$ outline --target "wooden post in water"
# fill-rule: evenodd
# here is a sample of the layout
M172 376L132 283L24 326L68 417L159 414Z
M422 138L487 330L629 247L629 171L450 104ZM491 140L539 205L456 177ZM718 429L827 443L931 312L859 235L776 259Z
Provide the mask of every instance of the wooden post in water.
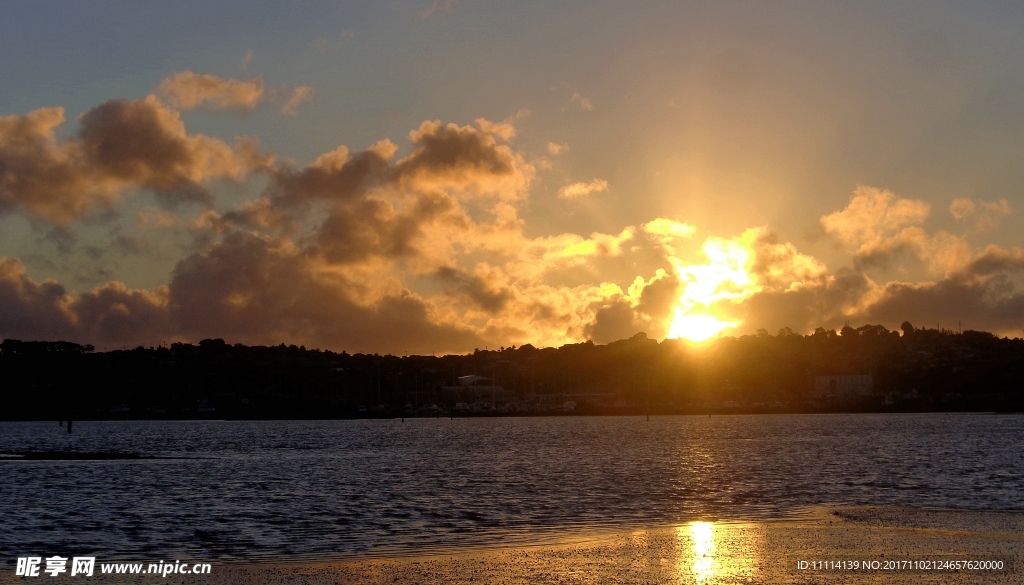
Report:
M72 423L73 421L69 419L68 421L67 428L67 432L69 435L72 431Z

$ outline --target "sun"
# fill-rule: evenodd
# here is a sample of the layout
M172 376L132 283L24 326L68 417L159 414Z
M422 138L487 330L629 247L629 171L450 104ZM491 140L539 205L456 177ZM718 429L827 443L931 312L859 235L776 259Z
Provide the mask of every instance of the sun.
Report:
M669 328L668 337L686 339L693 342L704 342L720 334L727 329L738 327L742 322L724 319L714 315L712 307L740 302L760 290L756 277L751 270L754 259L753 244L760 232L749 230L736 239L708 238L701 248L708 261L702 263L686 263L677 256L670 257L680 284L680 291Z
M677 296L672 311L671 321L667 323L667 338L684 339L697 343L704 342L742 325L742 320L730 317L737 306L752 296L764 290L761 273L756 267L759 246L763 246L767 228L751 228L734 238L708 237L699 248L704 261L693 262L692 253L684 253L685 244L695 232L694 226L663 218L644 224L644 229L659 240L678 282ZM631 298L638 299L646 282L639 276L630 290Z
M726 329L736 327L739 323L722 320L710 314L685 314L681 307L677 307L674 318L669 327L668 337L685 339L697 343L706 341L718 335Z

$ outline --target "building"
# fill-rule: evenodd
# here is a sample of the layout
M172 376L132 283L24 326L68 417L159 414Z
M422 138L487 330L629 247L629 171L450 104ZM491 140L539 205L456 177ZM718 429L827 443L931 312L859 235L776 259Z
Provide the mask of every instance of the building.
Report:
M815 395L820 397L849 398L863 397L871 395L873 391L872 374L857 374L855 375L820 375L815 377Z
M484 403L494 405L508 403L514 401L514 395L499 385L495 385L491 378L475 375L459 376L457 386L442 386L442 392L445 402Z

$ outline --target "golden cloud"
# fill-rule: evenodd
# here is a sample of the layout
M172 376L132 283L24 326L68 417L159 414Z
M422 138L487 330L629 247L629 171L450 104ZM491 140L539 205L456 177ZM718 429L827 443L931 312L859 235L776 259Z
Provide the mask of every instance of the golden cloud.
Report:
M923 201L898 198L890 191L861 185L856 188L848 206L844 209L822 217L820 221L825 232L834 236L843 244L852 250L858 258L870 258L891 253L919 239L920 232L914 228L924 223L930 212L930 205Z
M1004 199L992 202L982 201L977 201L967 198L959 198L952 201L949 208L950 213L957 221L971 222L973 231L983 233L997 230L1003 217L1011 213L1011 207L1008 201Z
M606 180L596 178L589 182L577 182L566 186L560 189L558 193L558 197L566 199L574 199L586 196L592 193L608 191L609 185Z
M45 108L23 115L0 117L0 213L22 208L32 217L65 227L96 207L110 207L124 189L141 188L156 190L167 200L207 199L209 195L201 183L214 178L239 179L251 170L269 165L272 158L257 153L258 141L244 138L233 147L219 140L200 134L187 134L178 113L151 96L138 101L111 100L82 114L77 136L64 141L57 141L54 131L65 122L63 108Z
M314 98L314 91L312 86L299 86L292 88L280 110L281 114L286 116L293 117L298 115L298 109L301 105L310 101Z
M238 109L252 111L264 98L264 82L262 76L256 76L246 80L229 79L207 74L198 74L191 71L181 71L173 74L164 79L157 89L157 93L175 107L182 110L189 110L204 106L216 109ZM250 51L243 62L243 69L251 62L252 56Z
M467 126L428 120L409 133L408 154L395 161L399 147L386 138L361 151L338 145L305 166L276 163L250 140L233 145L186 130L178 111L151 95L138 101L112 100L83 113L76 136L56 139L65 114L59 107L0 118L0 212L17 211L66 228L95 208L112 208L125 190L149 189L167 200L212 200L213 179L243 180L257 170L266 183L265 192L227 208L209 206L192 213L147 207L136 214L136 230L166 229L194 235L193 253L177 262L167 285L142 291L115 281L78 294L51 280L33 281L19 260L0 258L0 336L150 344L176 339L224 337L247 343L292 343L366 351L458 351L487 344L532 343L551 346L590 338L607 342L639 332L694 339L776 325L801 329L849 319L898 320L959 312L980 323L1010 323L1024 300L1012 287L1024 267L1024 249L991 246L977 251L964 235L924 231L930 205L872 187L858 186L846 208L820 218L822 228L852 254L852 266L830 273L824 264L762 226L731 236L694 240L696 226L664 217L609 233L530 235L521 213L535 169L507 142L516 136L514 121L492 122L482 118ZM888 260L903 250L913 254L937 276L935 282L875 282L862 271L872 262ZM974 227L1010 213L1007 202L956 200L949 213ZM603 273L604 266L630 267L637 249L661 262L618 282ZM113 244L126 253L148 253L147 234L117 233ZM606 180L568 184L560 195L569 199L608 189ZM195 93L174 93L178 105L225 103Z

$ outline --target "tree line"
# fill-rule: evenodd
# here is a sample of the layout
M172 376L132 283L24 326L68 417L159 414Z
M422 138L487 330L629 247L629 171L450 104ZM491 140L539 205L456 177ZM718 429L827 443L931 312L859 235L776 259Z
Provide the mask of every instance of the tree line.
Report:
M902 411L1019 411L1024 409L1024 340L998 337L988 332L917 328L907 322L895 332L879 325L847 326L838 331L820 328L805 336L786 328L774 334L762 330L754 335L720 338L700 345L672 339L659 342L642 334L601 346L588 341L550 349L524 345L445 356L354 354L301 347L231 345L220 339L102 352L89 345L66 342L4 340L0 345L0 370L4 419L215 418L340 418L470 414L457 410L474 399L482 402L476 414L607 414L741 412ZM870 375L870 385L854 396L822 390L821 379ZM459 378L470 374L485 378L483 384L504 388L500 401L460 387Z

